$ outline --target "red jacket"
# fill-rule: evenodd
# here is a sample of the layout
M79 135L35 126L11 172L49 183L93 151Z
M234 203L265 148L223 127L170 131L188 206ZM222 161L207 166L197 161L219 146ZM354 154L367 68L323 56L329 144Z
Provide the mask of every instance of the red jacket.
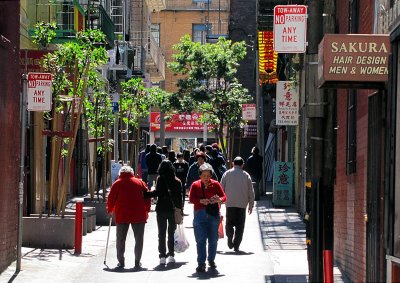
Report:
M226 202L226 196L222 188L221 184L217 181L210 179L210 183L206 189L204 185L205 184L202 184L201 180L196 181L192 183L189 194L189 201L194 204L194 210L196 210L205 209L205 205L204 205L200 203L200 199L206 198L210 198L215 195L219 196L222 202ZM203 195L203 192L202 187L203 185L204 191L205 198Z
M111 214L113 211L115 214L115 220L117 224L124 223L142 223L147 221L151 204L150 199L144 199L143 195L143 191L147 191L147 187L145 183L131 174L129 173L121 173L118 179L113 184L107 200L107 212Z

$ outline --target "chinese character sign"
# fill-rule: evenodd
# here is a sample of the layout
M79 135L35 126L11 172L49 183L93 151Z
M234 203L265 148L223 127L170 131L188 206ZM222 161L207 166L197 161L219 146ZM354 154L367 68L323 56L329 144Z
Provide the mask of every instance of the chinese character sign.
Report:
M275 162L274 169L273 197L273 201L274 205L281 206L290 206L292 203L293 178L293 162Z
M299 96L297 87L293 81L277 81L276 102L276 125L298 125Z

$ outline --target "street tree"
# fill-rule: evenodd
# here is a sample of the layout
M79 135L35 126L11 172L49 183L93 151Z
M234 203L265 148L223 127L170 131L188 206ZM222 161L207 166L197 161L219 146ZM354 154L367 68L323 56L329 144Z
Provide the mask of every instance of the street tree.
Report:
M124 141L129 143L129 136L131 136L135 146L128 147L135 150L131 150L129 159L131 164L135 164L135 168L138 168L138 159L134 157L139 153L140 129L140 120L146 118L150 115L150 109L153 100L149 89L145 88L142 78L131 78L130 80L121 83L122 93L120 96L120 107L119 114L121 121L121 125L125 124L128 139ZM123 137L121 135L121 141L123 141Z
M49 209L49 215L54 205L56 209L54 213L64 215L65 209L67 188L69 180L72 157L75 145L77 133L81 120L81 115L84 111L84 102L87 97L87 89L88 81L94 77L89 75L96 71L97 67L106 63L109 56L104 48L105 36L100 30L87 30L76 34L75 40L58 45L56 50L46 55L43 60L43 67L45 71L52 73L53 77L53 107L51 120L51 153L50 176ZM58 179L60 160L64 160L65 164L61 180ZM45 28L42 32L46 32Z
M84 107L84 120L87 126L88 141L93 143L93 152L87 156L90 165L89 168L89 192L92 199L94 198L95 189L97 188L97 196L99 199L99 193L100 185L98 182L97 176L101 169L102 182L103 200L105 199L106 185L106 170L110 152L114 141L110 138L109 131L114 122L114 117L112 109L112 105L110 97L107 91L107 82L98 71L92 69L89 73L89 78L87 83L88 89L88 96L85 96ZM92 155L93 159L89 160Z
M199 112L202 116L199 121L213 126L219 143L220 143L223 153L228 160L232 160L233 140L234 132L242 127L244 122L241 117L242 104L252 101L252 97L248 94L248 90L241 85L236 77L237 69L239 62L246 56L246 47L245 42L234 42L221 37L216 44L202 44L192 41L189 35L185 35L173 48L176 52L173 56L174 61L169 63L168 66L175 74L180 76L177 84L178 90L171 98L171 104L179 111L188 113L194 111Z

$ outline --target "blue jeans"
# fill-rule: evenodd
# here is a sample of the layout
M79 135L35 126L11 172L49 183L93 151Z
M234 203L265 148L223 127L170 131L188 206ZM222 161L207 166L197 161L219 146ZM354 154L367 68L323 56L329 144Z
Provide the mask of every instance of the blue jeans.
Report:
M196 243L197 249L197 261L199 265L205 263L206 257L209 262L215 260L216 253L217 249L218 237L218 229L220 218L220 216L212 216L206 213L205 209L203 209L194 211L194 215L193 224ZM207 255L207 250L206 243L208 239L208 258Z

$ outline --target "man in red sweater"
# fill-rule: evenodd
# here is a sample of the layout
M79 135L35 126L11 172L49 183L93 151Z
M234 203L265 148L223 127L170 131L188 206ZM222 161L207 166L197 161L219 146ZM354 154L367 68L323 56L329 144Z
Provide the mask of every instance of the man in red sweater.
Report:
M126 238L129 226L132 226L135 239L135 268L140 268L141 264L140 261L143 248L144 228L148 218L148 213L150 210L150 199L144 199L143 192L148 190L146 184L141 180L134 177L133 169L129 166L123 166L119 172L119 177L113 184L108 197L107 206L107 212L110 214L114 213L117 231L116 236L116 244L118 263L117 267L124 268L125 264L125 260L124 255Z

